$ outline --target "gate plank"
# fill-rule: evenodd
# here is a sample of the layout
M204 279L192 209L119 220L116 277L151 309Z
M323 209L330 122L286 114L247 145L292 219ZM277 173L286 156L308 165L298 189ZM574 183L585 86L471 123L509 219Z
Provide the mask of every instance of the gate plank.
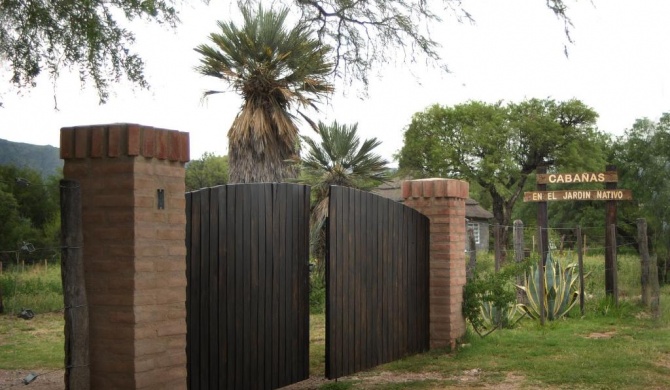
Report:
M246 296L245 293L245 275L248 275L245 265L249 262L243 261L245 257L244 224L246 219L244 212L244 190L242 185L235 185L234 188L236 196L235 201L235 207L236 231L236 240L235 257L233 260L235 263L235 295L236 299L235 306L235 334L238 339L236 343L235 356L237 361L235 369L235 379L234 383L237 385L244 383L245 377L245 366L247 362L244 357L246 345L246 340L247 334L244 321L245 317Z
M273 190L271 185L267 185L263 187L262 209L265 217L265 238L266 242L265 249L265 276L264 280L265 290L264 343L264 362L265 367L264 371L259 374L264 377L265 389L272 386L273 349L272 346L273 339L273 299L274 295L273 286L274 247L273 234L273 220L274 213L272 212L273 204Z
M209 336L208 358L209 364L209 388L219 388L217 371L219 366L218 357L219 342L218 337L218 313L219 309L218 292L218 233L218 189L212 188L209 192L209 196L207 201L209 210L208 209L207 223L209 230L207 258L206 260L209 266L208 274L210 291L208 296Z
M193 278L193 257L192 253L194 249L192 243L193 226L192 217L193 193L188 192L185 197L186 219L186 264L187 286L187 378L187 384L189 388L196 388L192 386L197 383L194 379L194 375L196 367L195 362L196 349L198 344L195 341L194 334L196 321L193 317L193 305L196 300L195 293L196 291Z
M236 336L238 332L236 317L237 315L236 282L238 274L235 259L238 253L237 242L235 234L229 234L226 239L228 248L226 260L227 276L226 287L228 299L226 303L227 309L227 323L226 325L228 334L227 339L228 344L227 359L229 363L227 371L227 388L235 388L237 367L240 363L237 358L238 343L241 341ZM226 208L227 212L226 229L229 232L237 232L236 217L236 206L237 194L234 186L227 187L227 201Z
M245 383L253 383L252 377L258 370L256 358L257 351L255 343L257 340L257 320L258 316L257 295L258 274L257 243L257 233L255 230L257 224L256 217L257 219L256 210L251 206L255 204L254 196L260 184L243 185L244 191L244 213L246 217L244 224L244 230L245 256L243 261L245 265L245 316L244 320L245 332L245 368L244 372L245 378Z
M217 293L219 298L218 311L218 363L217 369L219 386L223 387L227 385L227 380L228 352L229 347L227 325L227 305L228 299L226 282L228 269L226 260L228 255L227 236L227 209L226 186L219 186L215 188L216 190L216 202L218 205L217 228L218 232L217 241L217 258L218 266Z
M299 256L301 260L300 265L297 284L299 286L300 312L298 317L300 322L299 332L300 336L298 353L300 357L300 374L298 379L309 378L309 331L310 327L309 294L309 265L310 261L309 250L309 239L310 229L309 225L310 217L310 199L308 187L299 187L299 225L296 234L299 240L298 245Z
M360 239L361 229L361 191L352 191L353 198L353 202L350 206L353 211L353 215L357 222L350 225L353 241L351 246L352 252L350 259L349 275L353 284L353 301L352 305L353 317L352 323L353 329L353 360L351 365L356 372L361 371L361 343L362 345L361 332L363 325L361 320L362 314L361 285L361 277L363 260L360 254L360 247L362 243Z
M266 330L265 326L266 308L266 221L265 203L264 200L268 184L260 184L257 188L253 201L252 210L256 211L256 217L257 221L255 229L256 233L257 256L258 260L257 291L257 339L255 343L255 348L257 351L257 368L256 372L258 388L265 388L266 378L265 372L266 362L265 356Z

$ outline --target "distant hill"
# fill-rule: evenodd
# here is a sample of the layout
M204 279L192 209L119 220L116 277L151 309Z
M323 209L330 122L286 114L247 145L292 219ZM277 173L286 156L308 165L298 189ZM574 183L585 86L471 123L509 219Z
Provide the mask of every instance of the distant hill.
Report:
M47 145L43 146L9 141L0 139L0 165L11 165L19 167L28 167L38 171L45 177L58 173L59 168L62 168L63 162L59 156L59 148Z

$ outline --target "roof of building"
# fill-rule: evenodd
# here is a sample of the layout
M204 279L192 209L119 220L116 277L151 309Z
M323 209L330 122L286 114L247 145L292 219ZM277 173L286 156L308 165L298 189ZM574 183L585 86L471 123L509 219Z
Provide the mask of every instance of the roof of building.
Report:
M487 220L494 217L492 213L480 206L478 202L473 199L469 198L466 201L466 217L473 219L483 219Z
M385 183L371 191L374 193L399 202L403 202L401 190L401 184L402 180L397 179L390 182ZM480 206L478 202L473 199L468 198L466 201L466 218L473 219L480 219L487 220L493 218L493 214Z

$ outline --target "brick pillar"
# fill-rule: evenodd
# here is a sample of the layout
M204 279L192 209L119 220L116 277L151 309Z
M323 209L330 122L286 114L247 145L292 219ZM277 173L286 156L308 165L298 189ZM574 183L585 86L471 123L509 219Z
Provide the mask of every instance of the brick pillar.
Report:
M185 162L189 161L188 133L127 124L61 128L61 158L65 160L64 178L80 182L82 199L83 245L85 278L90 317L90 368L92 389L186 389L186 315L185 311L186 289L185 264Z
M463 290L466 279L466 264L465 259L466 237L465 204L469 190L469 183L459 180L433 178L429 179L406 181L402 183L402 195L406 204L430 218L430 259L429 296L430 318L430 348L455 347L456 340L465 334L465 322L462 312Z

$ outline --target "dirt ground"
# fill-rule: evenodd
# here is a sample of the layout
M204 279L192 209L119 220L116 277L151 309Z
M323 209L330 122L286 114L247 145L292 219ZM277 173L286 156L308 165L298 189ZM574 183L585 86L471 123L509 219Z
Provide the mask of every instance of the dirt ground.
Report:
M402 374L386 372L355 375L340 379L342 380L359 382L355 388L365 388L369 386L386 383L395 383L400 384L404 382L425 380L430 381L447 381L454 384L446 386L438 385L435 389L480 389L515 390L523 387L524 377L512 374L508 374L506 378L502 383L492 384L481 383L481 369L465 370L461 375L454 377L445 377L438 373L406 373ZM26 387L32 390L64 390L63 369L54 371L35 371L37 378ZM0 370L0 389L24 388L23 380L32 372L23 370ZM301 390L316 389L329 381L322 377L313 377L304 381L282 388L286 390Z
M0 389L26 388L32 390L64 390L64 370L38 370L34 371L22 370L0 370ZM32 373L38 376L27 386L23 383L23 380Z
M512 374L508 374L503 382L494 384L489 384L482 381L482 372L479 368L465 371L460 375L452 377L447 377L437 373L425 372L427 373L393 373L389 372L371 373L366 373L354 375L339 379L345 381L353 381L357 382L356 389L363 389L381 384L401 384L405 382L426 381L444 381L451 384L436 384L435 389L486 389L507 390L515 390L523 388L525 380L523 376ZM320 386L331 381L321 377L312 377L307 380L282 388L284 390L301 390L316 389Z

